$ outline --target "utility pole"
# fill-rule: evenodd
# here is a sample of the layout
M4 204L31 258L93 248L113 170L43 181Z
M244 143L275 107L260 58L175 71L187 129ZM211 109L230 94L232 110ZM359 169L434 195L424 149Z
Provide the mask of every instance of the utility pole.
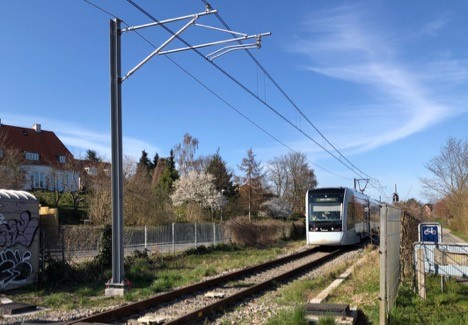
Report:
M271 35L271 33L264 33L251 35L195 23L202 16L218 13L209 6L204 12L189 15L121 29L121 20L117 18L110 20L110 71L111 123L111 135L112 165L111 169L112 213L112 279L106 284L105 295L110 296L123 295L125 291L124 263L123 228L123 173L122 158L123 154L122 147L122 97L121 84L152 58L157 55L165 55L182 51L191 50L213 46L223 45L223 47L205 56L211 61L231 51L253 48L261 48L261 37ZM149 55L132 69L123 77L121 73L121 37L122 33L134 31L139 29L151 27L189 19L189 22L172 35ZM234 38L168 50L162 50L191 26L194 26L235 35ZM255 39L255 43L224 46L224 44L246 40Z
M121 73L121 30L120 28L121 20L115 19L110 21L110 61L111 113L111 138L112 164L111 169L112 213L112 278L105 291L106 296L124 295L124 262L123 239L123 196L122 135L121 84L122 86Z

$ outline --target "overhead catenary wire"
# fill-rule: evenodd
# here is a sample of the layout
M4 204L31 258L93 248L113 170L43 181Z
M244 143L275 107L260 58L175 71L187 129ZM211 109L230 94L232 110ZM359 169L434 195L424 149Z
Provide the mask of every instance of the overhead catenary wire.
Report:
M310 140L329 154L354 173L360 177L363 177L362 174L357 171L345 163L338 157L329 150L314 139L309 135L299 128L293 123L284 116L277 110L272 106L258 96L238 80L225 70L214 62L208 59L197 49L192 47L188 42L178 35L177 34L176 38L183 43L188 47L192 48L195 53L196 53L208 62L213 66L219 71L249 94L255 98L268 108L288 124L297 130ZM157 19L144 9L132 0L125 0L150 19L157 23L160 21ZM164 25L159 25L167 31L172 35L175 35L175 32L168 27Z
M220 66L207 58L198 49L194 48L193 49L196 53L207 61L227 77L248 93L259 101L272 111L278 116L313 142L337 160L344 166L349 169L359 177L364 179L364 176L377 182L378 186L369 185L384 195L388 197L380 183L377 179L371 177L362 171L349 161L313 124L272 77L260 63L253 56L247 48L246 50L254 61L277 87L290 102L300 113L333 148L337 151L339 155L343 157L350 165L346 164L338 157L290 121L281 114L273 107L249 89ZM129 3L146 16L156 22L160 21L132 0L126 0ZM175 37L187 46L193 48L190 44L178 35ZM160 25L173 36L175 34L170 28L164 25ZM210 4L204 2L208 8L212 8ZM230 29L228 25L222 22L228 30ZM222 20L218 13L214 14L220 18L217 18Z
M292 152L300 154L295 150L279 139L273 135L261 126L244 114L204 83L201 80L191 73L176 61L171 58L167 55L163 55L181 70L198 83L204 88L221 101L229 107L240 115L250 123L266 134L273 139L286 148ZM345 177L337 174L317 164L306 158L309 163L314 166L330 174L342 179L346 180L351 181L351 179ZM116 17L115 15L88 0L82 0L89 4L110 16L111 17ZM154 48L157 48L157 46L139 32L135 30L134 31L137 35ZM132 27L122 19L122 23L129 28Z
M252 124L266 134L292 152L299 153L274 136L252 120L246 116L232 105L220 96L200 80L179 64L168 56L163 55L203 87L228 106L235 111ZM242 84L219 66L207 60L230 79L237 84L247 92L256 98L281 118L308 138L339 161L346 167L355 173L357 172L342 162L339 158L334 155L327 149L322 146L312 138L306 134L286 118L265 102L266 98L266 92L265 95L265 100L263 100L256 95L249 89ZM159 21L151 15L131 0L126 0L140 11L155 22ZM337 174L330 171L313 162L306 158L314 166L332 175L350 181L350 179ZM116 17L115 15L88 0L82 0L112 17ZM135 31L140 37L153 47L157 47L152 42L136 31ZM259 67L264 71L264 75L267 75L270 80L272 80L271 76L259 63ZM178 36L177 38L188 46L190 47L190 44ZM162 25L168 32L174 34L167 26ZM193 50L206 59L202 53L195 49ZM131 27L126 22L122 21L127 27ZM250 51L246 51L251 55ZM254 61L258 61L253 57Z
M261 69L264 74L273 84L287 100L296 110L314 129L338 154L341 157L353 167L353 168L361 173L360 178L363 175L370 179L375 180L378 184L378 191L385 195L383 188L378 180L370 176L364 172L360 169L341 153L333 144L311 121L292 99L279 84L271 75L267 70L254 56L248 48L244 50L257 66L257 67ZM232 29L217 11L215 15L222 25L229 31ZM207 0L201 0L207 7L211 8L211 6ZM236 34L230 34L234 37ZM241 40L237 42L242 43Z

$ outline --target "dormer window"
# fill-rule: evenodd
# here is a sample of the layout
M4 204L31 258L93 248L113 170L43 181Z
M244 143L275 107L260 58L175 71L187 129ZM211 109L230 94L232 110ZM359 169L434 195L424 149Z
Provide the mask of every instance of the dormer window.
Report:
M86 173L92 176L96 176L97 174L97 168L95 167L86 167L85 169Z
M25 152L25 159L28 160L39 161L39 153L27 152Z
M58 156L58 159L59 163L64 164L66 161L66 157L64 156Z

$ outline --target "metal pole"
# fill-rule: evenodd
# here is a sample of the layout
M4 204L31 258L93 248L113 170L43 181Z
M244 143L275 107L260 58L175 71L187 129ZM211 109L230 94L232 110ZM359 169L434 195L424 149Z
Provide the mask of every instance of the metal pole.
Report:
M173 252L175 255L175 225L176 224L172 223L172 240Z
M195 241L194 243L196 249L197 246L197 223L195 223L194 226L194 241Z
M109 292L109 295L123 295L124 281L124 269L123 232L123 187L122 164L122 124L121 101L121 31L120 26L121 20L116 18L110 21L110 61L111 83L111 133L112 155L111 175L112 191L112 278L109 287L114 290Z
M146 251L147 248L147 227L145 224L144 229L144 247Z
M216 223L213 222L213 244L216 245Z

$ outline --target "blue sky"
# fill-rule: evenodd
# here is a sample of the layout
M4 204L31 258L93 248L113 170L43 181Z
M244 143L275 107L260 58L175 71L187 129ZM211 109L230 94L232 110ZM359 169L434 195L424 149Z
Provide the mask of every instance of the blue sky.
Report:
M211 4L234 31L250 34L272 32L271 36L262 38L262 48L250 51L320 132L359 170L380 182L382 190L367 187L371 196L391 195L396 183L401 198L427 200L421 195L419 177L429 176L424 165L439 152L448 137L466 138L467 132L468 44L466 40L468 1L216 1ZM324 150L337 153L296 110L243 51L234 51L214 61L292 124L287 123L192 51L169 56L212 91L207 90L163 55L155 57L122 84L124 153L138 160L144 148L151 157L157 152L164 157L188 133L200 140L198 154L211 155L220 147L220 153L234 172L250 147L264 165L274 157L288 152L288 147L306 154L317 175L319 186L352 186L356 174ZM0 80L0 118L4 124L30 127L39 122L44 129L54 131L74 154L80 156L89 148L110 159L109 40L109 16L82 0L59 0L27 1L3 1L0 16L3 28L0 34L2 76ZM203 1L160 1L136 2L157 19L161 20L204 11ZM134 32L122 35L122 73L126 73L155 49ZM152 22L125 0L89 0L132 26ZM228 38L224 33L193 26L181 36L192 45ZM158 26L140 31L152 44L159 45L169 37L169 33ZM215 15L198 19L200 24L223 27ZM270 134L265 133L234 110L241 113ZM168 25L173 31L181 27L180 22ZM181 43L176 41L167 48L181 47ZM201 50L206 55L217 48Z

